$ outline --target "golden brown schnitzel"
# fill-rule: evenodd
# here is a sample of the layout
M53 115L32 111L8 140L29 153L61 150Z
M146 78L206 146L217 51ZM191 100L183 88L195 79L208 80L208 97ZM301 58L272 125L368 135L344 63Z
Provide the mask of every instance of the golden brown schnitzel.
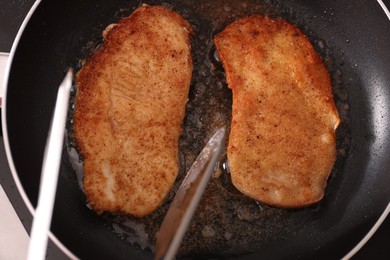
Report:
M250 197L267 204L282 207L302 207L319 201L323 196L328 177L336 158L336 141L335 132L340 120L333 99L329 75L323 63L304 34L292 25L282 20L273 20L267 17L255 15L239 20L231 24L214 38L217 51L226 72L228 84L233 93L233 104L231 130L228 148L228 159L233 184L242 192Z
M140 217L148 214L156 209L162 202L171 188L178 173L178 141L185 112L185 108L192 74L192 62L189 36L192 29L187 21L178 14L164 7L143 5L129 16L110 26L103 32L104 40L102 45L85 64L77 75L76 83L78 88L74 118L74 127L78 148L84 159L84 188L89 205L99 213L105 211L120 212Z

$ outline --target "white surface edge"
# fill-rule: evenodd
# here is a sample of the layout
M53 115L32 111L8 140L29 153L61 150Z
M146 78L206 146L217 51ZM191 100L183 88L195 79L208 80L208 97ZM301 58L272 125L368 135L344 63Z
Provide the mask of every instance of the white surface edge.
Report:
M7 195L0 185L0 213L1 217L0 226L0 259L22 260L26 259L29 240L28 235L13 206L10 201Z
M0 99L2 102L3 93L4 89L3 85L5 74L5 70L6 64L8 60L9 55L8 53L0 52ZM1 108L1 104L0 106Z

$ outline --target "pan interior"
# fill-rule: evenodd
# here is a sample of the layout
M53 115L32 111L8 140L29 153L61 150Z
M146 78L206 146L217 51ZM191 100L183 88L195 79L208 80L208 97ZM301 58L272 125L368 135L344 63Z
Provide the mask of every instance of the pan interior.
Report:
M197 1L193 3L163 3L168 7L174 9L183 15L196 30L192 40L192 53L194 65L193 75L182 133L179 146L181 165L178 177L164 204L155 212L141 219L117 214L105 213L102 217L110 223L113 231L126 241L145 250L154 251L155 238L167 210L179 186L192 164L212 133L221 126L226 126L229 133L231 118L232 94L226 83L224 71L213 45L213 36L220 31L228 24L251 13L267 15L277 19L284 18L300 27L299 21L293 11L279 4L255 3L248 1L227 1L223 3L206 1ZM237 255L248 254L261 244L266 244L296 231L315 218L321 211L321 203L302 209L281 209L264 205L245 196L232 185L226 153L227 142L226 140L224 152L217 169L207 188L179 251L179 255L187 257L196 255L225 257ZM342 121L337 133L337 142L338 158L331 176L343 171L344 165L350 142L347 94L342 79L342 72L334 64L332 55L324 40L319 39L309 28L303 28L331 72L335 99ZM82 190L82 158L78 158L71 121L68 125L69 141L72 161L77 172L79 185ZM86 46L97 46L86 50L86 57L101 45L100 37L89 42ZM207 10L216 10L216 12L207 12ZM83 64L83 57L79 64Z

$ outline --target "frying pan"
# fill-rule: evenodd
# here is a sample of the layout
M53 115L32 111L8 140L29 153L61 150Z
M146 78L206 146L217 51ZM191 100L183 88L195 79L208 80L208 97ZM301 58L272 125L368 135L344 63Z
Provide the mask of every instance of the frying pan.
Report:
M278 225L284 227L270 234L262 233L266 238L255 241L244 250L233 250L227 255L217 250L212 253L199 252L186 257L208 258L228 257L276 259L292 258L301 259L312 258L325 259L342 257L360 241L380 217L389 213L385 210L390 200L390 157L389 125L390 117L390 23L380 6L374 1L297 1L171 1L144 1L150 4L163 4L179 12L191 23L195 30L194 53L205 52L212 63L213 49L209 39L233 20L251 13L260 12L286 19L306 33L328 68L335 88L335 99L343 121L338 132L338 158L329 181L325 197L318 205L300 210L284 210L283 216L298 215L293 225L282 217L272 221L272 215L264 224L264 230L274 230ZM7 154L10 166L21 193L32 212L37 202L42 158L58 85L68 67L79 69L81 60L87 57L99 43L101 31L109 24L130 13L142 3L135 1L74 0L64 1L42 1L34 3L33 12L20 31L11 52L3 111L3 130ZM142 250L139 245L130 243L113 231L112 223L90 210L85 203L85 198L78 184L75 170L65 145L53 218L51 238L71 257L106 259L152 258L151 250ZM193 82L191 87L188 112L196 109L197 92L201 89L200 82ZM227 88L222 78L202 84L213 84ZM189 133L185 125L192 126L188 115L184 124L184 135ZM208 34L205 40L195 34L204 35L204 29ZM199 59L194 68L203 68ZM195 81L201 72L194 71ZM203 123L205 132L211 130ZM201 145L191 147L198 151ZM72 138L67 136L67 140L71 144ZM229 122L228 116L222 122ZM202 47L199 43L210 44Z

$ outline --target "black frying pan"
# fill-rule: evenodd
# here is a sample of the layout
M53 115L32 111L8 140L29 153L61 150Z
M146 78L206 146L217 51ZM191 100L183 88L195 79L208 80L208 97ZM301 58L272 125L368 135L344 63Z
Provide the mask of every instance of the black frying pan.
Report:
M195 70L183 135L190 133L193 127L190 116L195 109L199 83L202 61L214 63L211 37L235 19L249 14L258 12L286 19L297 26L307 35L328 66L335 89L335 99L343 121L338 133L338 159L332 172L324 200L317 205L299 210L284 210L277 219L272 215L260 219L269 233L264 233L264 239L258 239L244 248L237 248L227 253L221 249L213 252L194 252L187 257L219 257L224 256L248 258L292 258L303 259L316 257L320 259L340 258L356 245L372 226L383 212L390 200L390 174L390 145L388 128L390 117L390 23L378 4L373 1L246 1L248 5L243 5L243 1L171 1L162 2L180 13L192 24L196 32L193 42L194 56L204 54L205 59L195 57ZM101 31L109 24L131 13L140 3L135 1L73 0L69 1L43 1L39 4L12 51L12 58L4 107L4 138L10 152L9 157L10 164L31 204L36 205L38 195L40 171L45 143L58 85L68 67L79 68L80 59L87 58L99 42ZM84 196L78 185L76 176L65 145L52 226L52 231L62 244L80 258L114 259L151 258L152 253L128 242L116 234L107 218L97 215L86 207ZM217 72L210 77L209 85L225 84L216 63ZM199 139L211 130L206 124L197 131ZM195 152L201 149L202 142L193 137L194 145L190 146ZM231 189L226 178L221 180L223 188ZM156 1L144 1L151 4L162 4ZM272 212L276 209L265 208L266 212ZM72 138L68 136L67 141L71 146ZM68 126L71 134L71 117ZM222 122L229 122L227 115Z

